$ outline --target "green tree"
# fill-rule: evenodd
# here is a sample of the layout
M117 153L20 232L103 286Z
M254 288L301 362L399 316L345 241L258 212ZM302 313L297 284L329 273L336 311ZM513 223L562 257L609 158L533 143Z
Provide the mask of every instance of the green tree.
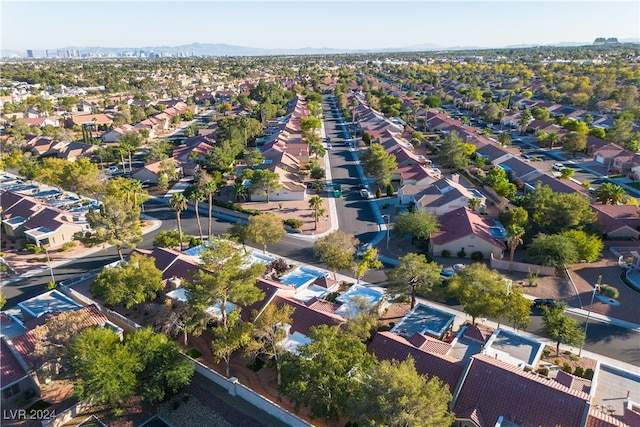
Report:
M398 166L395 157L391 154L386 152L382 145L375 143L370 146L360 157L364 173L374 177L376 183L380 186L385 186L391 181L392 173Z
M438 160L444 167L458 169L465 167L469 164L468 149L456 131L446 134L441 144L440 150L438 152Z
M183 193L174 193L169 200L169 204L170 208L176 212L176 218L178 229L180 244L180 250L183 251L183 237L181 221L181 213L188 208L188 202L186 198Z
M238 243L242 244L243 250L247 250L245 246L248 239L247 230L247 225L240 222L236 222L231 225L228 230L228 233L231 238Z
M214 358L217 362L224 361L226 366L225 371L226 377L230 377L230 360L233 352L249 344L251 339L252 325L241 321L239 313L239 310L233 310L228 317L226 325L220 325L213 328L212 331L213 337L211 345Z
M498 140L502 146L509 146L511 143L512 139L510 134L505 132L498 134Z
M337 230L317 240L314 244L313 249L314 255L327 264L334 274L334 279L338 269L350 269L354 262L354 255L356 247L359 241L351 234L346 234L341 230Z
M380 268L384 265L382 263L378 258L378 253L376 247L369 247L363 254L361 259L356 263L355 268L355 272L358 285L362 278L369 269L375 269Z
M321 210L323 214L324 212L323 205L323 201L321 197L316 195L310 198L308 203L310 208L313 209L314 213L315 228L313 229L317 229L317 227L319 215L321 215Z
M119 140L119 146L124 152L128 154L129 166L129 172L132 172L132 155L142 144L143 140L138 132L128 132L121 136Z
M410 253L399 259L400 263L393 269L387 272L388 284L387 291L390 295L403 294L410 296L412 309L415 305L418 292L425 294L430 292L433 286L442 282L440 275L442 267L438 264L434 262L429 262L424 255L415 253Z
M273 213L269 212L265 212L260 215L255 215L250 217L248 223L246 231L247 239L248 240L262 247L264 253L266 253L267 245L270 243L276 243L286 236L286 231L284 227L282 219Z
M273 360L276 366L277 376L277 385L281 386L281 370L282 358L288 351L285 344L288 333L286 326L292 324L292 318L295 308L289 305L284 305L279 308L274 304L270 304L261 312L254 310L252 316L254 320L251 340L248 345L246 351L247 354L254 357L261 355L266 356L268 360Z
M279 191L282 187L279 174L266 169L256 170L251 180L250 190L251 194L266 194L266 202L269 203L271 193Z
M320 118L311 116L306 116L308 117L303 117L300 121L300 125L303 132L313 132L316 130L321 128L322 124L322 122Z
M428 377L417 372L413 358L410 356L403 361L383 361L373 366L368 374L359 376L358 389L347 402L347 413L352 421L356 421L362 425L398 427L407 426L443 426L452 425L455 418L453 414L449 412L448 405L453 396L446 385L437 377Z
M578 151L583 151L586 147L587 136L584 134L576 132L570 132L562 138L563 150L565 151L572 152L574 158Z
M597 203L606 204L610 204L614 205L623 203L627 196L626 192L622 186L609 182L604 182L594 191L594 195Z
M505 228L507 228L512 225L518 226L524 228L528 225L528 214L527 210L521 207L515 207L505 211L501 212L499 215L499 219Z
M194 208L198 227L199 233L199 237L201 240L204 236L200 219L199 208L199 202L204 201L204 194L197 182L192 184L185 189L183 194L187 200L194 203Z
M143 367L137 374L138 394L146 401L152 403L163 401L175 394L183 387L190 383L195 370L194 364L182 355L177 345L163 334L153 333L150 328L143 328L135 331L127 336L125 342L126 349L140 362Z
M142 230L140 224L140 208L129 203L124 199L113 196L105 196L103 201L98 210L90 209L87 215L87 220L92 230L89 238L84 240L87 244L106 243L116 246L120 259L124 259L122 251L123 247L133 248L142 241Z
M532 241L528 248L528 256L538 264L542 265L555 267L559 269L565 265L576 263L579 259L578 251L572 238L559 234L550 235L542 234L538 234Z
M208 205L208 231L207 235L210 240L212 237L212 216L213 200L213 196L218 189L219 183L221 176L215 177L210 175L205 172L200 172L198 177L199 183L203 193L207 197Z
M219 306L222 326L226 328L227 324L227 303L231 302L242 307L258 301L263 293L255 285L256 279L265 273L265 265L257 262L252 262L250 256L246 254L232 242L223 238L218 238L211 241L200 253L202 269L198 270L195 274L192 282L187 282L184 287L188 292L188 301L195 310L204 311L213 306Z
M515 251L518 246L523 243L522 238L525 232L524 228L514 224L512 224L506 227L507 235L507 246L510 252L509 261L509 273L512 273L513 262Z
M574 242L578 255L578 259L588 262L595 262L600 256L604 247L602 240L596 234L589 234L581 230L568 230L562 233L562 235L569 238Z
M499 318L504 312L504 300L509 288L509 280L495 271L488 269L486 265L479 263L475 263L457 272L457 274L447 281L447 289L451 296L455 296L464 307L464 312L471 316L474 325L477 317L488 317Z
M0 290L0 309L1 309L5 306L7 301L6 298L2 292Z
M137 375L142 369L140 361L125 346L121 345L120 339L112 329L91 327L86 329L72 340L69 350L70 356L69 368L74 386L74 392L82 399L92 399L95 404L105 404L114 409L123 408L134 394L137 386Z
M585 338L584 331L576 320L564 314L566 306L564 303L558 303L551 307L543 307L543 329L544 333L556 342L556 354L559 355L559 348L561 343L576 347L581 346Z
M575 172L576 171L572 168L566 167L560 170L560 179L565 179L569 180L570 179L574 176Z
M178 175L173 159L166 159L160 161L160 165L159 170L157 176L157 187L162 190L168 189L169 183L178 180Z
M628 141L632 139L633 131L633 120L626 116L622 115L615 119L612 127L606 132L606 136L607 140L622 146Z
M129 308L133 306L155 298L158 292L163 289L162 272L156 268L154 258L137 253L133 253L128 260L113 268L103 268L90 286L91 293L96 296L103 297L106 305L113 306L124 304L125 308Z
M154 247L169 248L177 248L180 244L180 236L178 230L162 230L154 237L153 244Z
M347 400L353 396L357 389L357 382L353 378L369 371L375 360L366 350L366 346L356 337L342 333L339 328L323 325L311 328L308 335L312 342L298 348L299 355L286 354L282 363L282 383L280 387L280 392L292 401L297 411L302 406L310 407L310 417L329 419L334 418L343 413Z
M245 150L244 155L244 159L247 166L252 167L256 167L262 164L264 160L264 157L259 149L255 148L249 150Z
M395 216L393 233L402 238L409 236L420 239L429 239L432 233L439 231L439 222L434 214L423 209L415 209L417 210L403 212Z
M551 232L559 232L570 229L581 229L591 224L595 221L595 214L590 205L589 199L578 193L554 193L548 186L537 184L534 191L527 196L525 200L525 205L529 210L535 222L541 226L546 228Z
M524 135L527 129L528 125L532 118L532 116L529 110L525 110L521 113L521 117L518 123L518 125L520 129L522 135Z

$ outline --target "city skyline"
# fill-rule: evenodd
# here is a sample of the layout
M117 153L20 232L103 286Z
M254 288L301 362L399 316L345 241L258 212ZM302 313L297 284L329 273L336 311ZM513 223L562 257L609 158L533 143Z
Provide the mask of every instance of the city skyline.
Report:
M242 1L238 2L208 1L177 2L171 1L106 2L96 1L59 1L45 2L9 0L2 2L1 49L15 51L60 49L70 47L141 48L155 46L176 46L200 43L224 44L263 49L282 49L323 48L347 50L373 50L428 45L450 48L457 47L503 47L521 45L548 45L564 43L591 43L598 37L625 39L637 39L640 33L640 3L632 1L599 2L595 1L420 1L400 2L378 1L283 1Z

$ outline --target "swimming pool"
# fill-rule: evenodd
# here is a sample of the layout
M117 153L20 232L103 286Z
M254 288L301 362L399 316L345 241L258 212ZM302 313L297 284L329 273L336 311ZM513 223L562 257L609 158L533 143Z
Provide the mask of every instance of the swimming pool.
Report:
M311 282L316 279L324 276L324 273L314 269L310 268L303 267L299 267L291 271L280 277L280 282L286 284L294 286L296 288L303 286Z

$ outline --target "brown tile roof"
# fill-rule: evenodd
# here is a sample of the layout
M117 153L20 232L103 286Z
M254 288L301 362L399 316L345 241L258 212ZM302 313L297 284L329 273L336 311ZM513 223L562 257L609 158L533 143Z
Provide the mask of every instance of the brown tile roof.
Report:
M241 309L241 316L244 321L253 321L252 313L254 310L259 312L268 304L272 301L276 294L281 293L285 295L295 295L295 287L263 278L259 278L256 283L256 285L263 293L263 298L248 306Z
M45 227L52 231L56 230L63 225L63 221L59 219L60 216L63 212L51 207L45 207L32 216L25 222L24 226L25 230L28 230L40 227Z
M327 275L323 275L325 276L319 277L312 282L312 285L315 285L326 289L330 289L334 287L336 285L340 283L340 281L331 278Z
M378 332L373 338L367 350L380 360L394 360L403 361L409 356L413 356L417 372L423 375L436 376L449 386L449 389L452 393L462 373L463 367L463 362L457 360L450 356L434 353L425 352L417 348L405 339L391 332Z
M464 337L477 341L477 342L486 343L492 334L493 332L490 330L485 328L481 328L475 325L467 325L467 326L463 334Z
M408 340L412 345L421 350L426 352L438 354L445 355L450 351L451 345L442 341L429 337L419 333L414 333Z
M326 300L315 297L306 302L306 306L316 311L332 314L335 314L340 305L330 302Z
M589 412L589 415L585 427L637 427L637 424L632 426L624 422L619 420L611 415L600 410L592 407Z
M0 344L0 385L3 387L7 386L14 382L19 380L27 375L26 371L2 336Z
M596 217L603 233L607 234L627 226L634 230L640 225L640 217L638 214L637 207L629 205L609 205L591 204L592 208L596 211Z
M31 369L37 369L36 362L37 362L33 356L36 342L34 328L25 333L10 340L10 343ZM86 312L90 315L86 320L84 327L97 326L102 326L108 321L107 317L94 305L79 308L77 312ZM52 313L53 317L61 313ZM27 323L26 327L32 326ZM40 323L44 324L45 322Z
M541 378L509 364L484 355L476 355L471 359L471 363L453 409L456 414L470 414L475 408L481 413L484 423L479 426L494 426L500 415L506 420L521 426L578 426L582 425L589 394L571 389L553 380Z
M564 371L560 370L554 379L558 382L569 388L589 394L591 386L591 381L587 379L583 378L577 377Z
M315 326L324 325L330 325L330 326L342 324L347 320L336 314L319 311L307 306L302 302L291 298L276 295L273 299L273 304L276 304L279 308L285 305L291 306L295 308L292 319L291 333L298 332L304 335L308 335L311 328Z
M492 237L489 227L493 225L493 221L483 217L471 211L464 206L453 211L437 217L442 231L435 233L432 237L432 242L439 245L449 243L468 236L474 235L494 245L495 247L503 249L506 248L504 242Z

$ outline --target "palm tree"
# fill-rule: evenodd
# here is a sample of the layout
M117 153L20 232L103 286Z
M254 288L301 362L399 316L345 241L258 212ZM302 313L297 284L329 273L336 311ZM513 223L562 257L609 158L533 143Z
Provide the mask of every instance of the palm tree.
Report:
M132 173L132 152L136 151L142 144L142 138L138 132L129 132L131 133L126 133L120 138L119 142L119 146L124 152L128 153L129 167L129 172Z
M599 188L595 190L594 194L597 202L603 204L609 204L616 205L624 201L626 194L624 188L619 185L608 182L604 182Z
M482 203L481 199L474 197L469 200L468 205L469 209L475 212L481 207Z
M181 252L183 249L183 240L181 224L181 212L187 209L188 202L184 194L180 193L174 193L169 201L169 205L176 213L176 217L179 234L180 248Z
M203 235L199 212L199 202L204 200L204 196L203 192L199 187L196 182L188 187L185 191L185 196L188 201L194 202L194 205L197 222L198 227L200 236L201 239Z
M314 210L315 228L316 230L317 228L319 214L322 209L323 203L323 201L321 197L316 195L316 196L311 197L309 200L309 204L310 208Z
M558 134L554 132L553 132L548 134L547 140L549 143L550 144L550 148L553 149L556 143L560 142L560 138Z
M212 236L212 216L213 194L217 191L218 187L218 183L209 176L207 180L206 177L202 182L201 186L203 193L207 196L208 202L208 236L210 240Z
M247 190L243 183L235 183L233 187L233 192L238 202L241 200L246 200L247 194Z
M513 224L507 227L507 235L508 239L507 241L507 245L510 251L509 268L509 273L513 272L512 271L512 267L515 251L518 245L523 243L522 237L525 231L523 227Z

